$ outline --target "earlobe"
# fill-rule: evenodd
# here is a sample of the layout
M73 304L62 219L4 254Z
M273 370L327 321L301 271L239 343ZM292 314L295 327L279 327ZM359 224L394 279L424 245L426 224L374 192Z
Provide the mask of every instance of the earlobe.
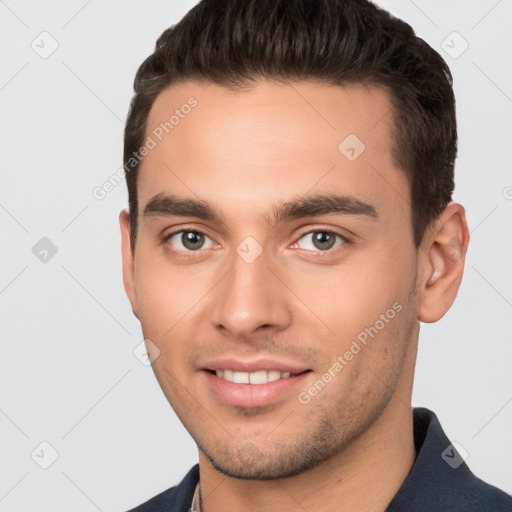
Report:
M130 302L134 314L138 319L137 302L135 287L135 261L130 242L130 223L128 210L122 210L119 215L120 228L121 232L122 254L123 280L125 291Z
M420 280L418 284L420 300L418 315L418 320L427 323L435 322L442 318L451 306L457 294L462 279L466 254L469 241L469 234L464 209L460 204L450 203L426 233L420 248L420 256L419 260L421 265Z

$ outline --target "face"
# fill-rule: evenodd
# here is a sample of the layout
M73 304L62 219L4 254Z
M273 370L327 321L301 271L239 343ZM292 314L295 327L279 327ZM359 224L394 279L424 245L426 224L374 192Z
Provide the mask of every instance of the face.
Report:
M396 392L416 334L418 302L415 289L418 266L413 240L407 178L392 160L390 99L382 88L359 85L340 87L304 82L282 85L262 81L249 90L234 92L212 84L206 87L192 81L171 86L157 98L150 113L146 134L154 143L142 161L138 183L139 213L135 255L129 252L127 214L122 214L125 287L144 334L160 352L152 365L163 392L198 446L202 457L227 476L255 479L281 478L302 472L346 449L357 436L371 427Z

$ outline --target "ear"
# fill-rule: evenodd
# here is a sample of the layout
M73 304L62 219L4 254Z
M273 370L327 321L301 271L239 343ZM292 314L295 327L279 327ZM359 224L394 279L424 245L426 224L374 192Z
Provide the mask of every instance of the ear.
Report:
M134 315L139 318L137 310L137 300L134 282L135 282L134 274L135 270L135 261L130 242L130 228L129 211L125 209L120 212L119 217L120 227L121 231L122 251L123 280L125 291L130 302Z
M467 249L469 242L469 232L463 206L456 203L450 203L427 231L419 249L418 295L420 300L418 314L418 320L427 323L435 322L442 318L454 302L462 279Z

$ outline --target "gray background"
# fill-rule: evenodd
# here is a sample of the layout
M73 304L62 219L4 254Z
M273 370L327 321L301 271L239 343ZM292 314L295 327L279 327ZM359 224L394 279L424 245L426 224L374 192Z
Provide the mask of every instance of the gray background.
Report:
M180 19L196 1L161 1L81 0L48 2L0 0L0 150L1 154L0 221L0 511L124 511L178 482L198 458L195 445L173 413L151 372L132 353L142 340L140 326L132 314L122 286L118 211L128 204L124 182L100 202L91 191L106 180L122 165L122 136L136 68L151 51L160 32ZM439 323L422 325L413 405L424 405L436 411L447 434L469 453L468 464L478 476L512 493L512 371L511 319L512 297L512 239L510 235L512 201L511 146L512 122L511 35L512 4L511 0L435 1L386 0L380 3L410 23L416 31L444 56L454 73L460 141L455 199L465 205L472 237L463 283L456 304ZM42 237L47 237L58 250L55 255ZM46 470L40 467L53 461L53 449L59 456ZM58 49L47 56L57 41Z

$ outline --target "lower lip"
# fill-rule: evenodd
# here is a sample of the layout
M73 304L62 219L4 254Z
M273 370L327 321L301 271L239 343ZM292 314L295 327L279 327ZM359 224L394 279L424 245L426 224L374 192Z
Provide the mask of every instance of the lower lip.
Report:
M305 381L311 372L309 371L296 375L263 384L241 384L230 382L206 370L203 371L210 387L222 401L228 405L248 408L265 406L277 401L289 395Z

